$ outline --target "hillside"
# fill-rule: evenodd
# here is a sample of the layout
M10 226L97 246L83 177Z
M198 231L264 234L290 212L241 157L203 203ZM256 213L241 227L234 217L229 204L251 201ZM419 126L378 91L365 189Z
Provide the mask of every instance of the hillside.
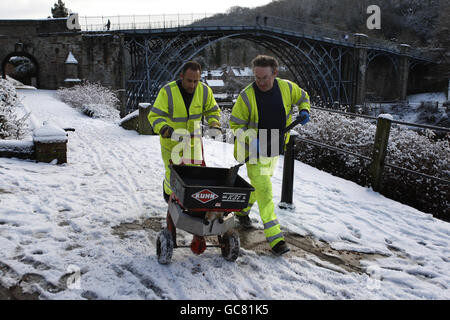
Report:
M450 25L450 8L448 1L430 0L425 1L417 0L344 0L340 1L330 0L278 0L257 8L233 7L223 14L219 14L196 23L198 25L241 25L256 24L257 16L260 24L266 22L268 26L289 25L289 29L302 28L307 24L348 32L357 33L364 33L371 37L391 41L397 43L405 43L417 48L421 48L431 53L438 63L423 70L423 77L432 80L417 89L415 93L445 90L448 81L450 66L450 37L449 33ZM244 40L226 40L205 50L202 54L202 59L211 67L221 66L222 64L248 66L252 58L259 53L269 53L271 51ZM368 30L366 22L370 15L366 12L368 5L379 5L381 12L381 29Z

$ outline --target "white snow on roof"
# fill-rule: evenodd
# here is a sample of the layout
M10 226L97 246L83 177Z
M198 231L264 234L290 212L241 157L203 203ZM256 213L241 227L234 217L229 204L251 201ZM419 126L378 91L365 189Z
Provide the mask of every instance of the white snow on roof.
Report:
M69 52L68 56L65 63L68 64L78 64L78 62L73 55L72 52Z
M235 76L240 77L251 77L253 76L253 72L251 68L247 67L243 68L232 67L232 71Z
M211 87L219 87L224 86L224 81L219 79L220 80L206 80L207 85Z
M224 72L221 70L212 70L210 71L211 75L211 76L216 77L220 77L222 76Z

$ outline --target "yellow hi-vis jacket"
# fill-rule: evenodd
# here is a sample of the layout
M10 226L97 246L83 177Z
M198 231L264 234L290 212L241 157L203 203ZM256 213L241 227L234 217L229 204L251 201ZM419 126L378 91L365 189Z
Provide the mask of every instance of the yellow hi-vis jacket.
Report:
M234 148L234 156L237 161L243 162L246 157L251 154L249 146L252 139L256 138L258 131L258 111L255 94L252 84L250 84L239 95L236 102L233 107L230 119L230 127L236 138ZM298 111L305 110L310 111L310 100L308 94L296 84L288 80L276 78L280 89L286 116L286 127L292 123L293 104L298 106ZM287 132L284 140L287 144L290 136Z
M200 124L203 115L206 119L209 126L214 122L220 122L220 110L214 98L212 90L205 84L201 82L197 85L189 110L189 116L187 113L183 98L175 80L166 85L160 90L152 108L148 115L148 119L155 133L159 133L160 129L167 124L175 130L175 134L183 138L183 148L178 151L184 163L190 160L197 164L201 162L202 158L201 149L201 129ZM160 142L162 147L168 150L172 150L176 146L181 146L179 141L160 137Z

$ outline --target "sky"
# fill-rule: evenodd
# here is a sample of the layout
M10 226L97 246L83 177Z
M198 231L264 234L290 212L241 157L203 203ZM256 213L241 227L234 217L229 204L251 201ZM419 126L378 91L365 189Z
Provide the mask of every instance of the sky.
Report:
M235 0L223 0L219 1L205 0L186 1L182 0L172 0L169 7L167 2L159 0L130 0L126 1L120 0L67 0L63 1L67 8L81 16L102 16L142 14L141 15L155 14L194 13L219 13L224 12L233 6L254 7L265 5L271 2L271 0L246 0L244 5L243 1ZM58 0L0 0L0 19L34 19L47 18L51 13L51 9Z

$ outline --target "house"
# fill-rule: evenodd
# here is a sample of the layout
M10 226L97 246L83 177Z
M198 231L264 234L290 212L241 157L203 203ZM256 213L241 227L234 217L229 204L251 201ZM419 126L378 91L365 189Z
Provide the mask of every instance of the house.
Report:
M249 79L253 77L253 72L251 68L247 67L242 68L240 67L228 67L227 69L227 73L229 77L235 77L239 78L244 79L248 78Z
M219 79L206 79L205 81L208 86L212 89L214 93L223 93L225 89L225 85L223 80Z

